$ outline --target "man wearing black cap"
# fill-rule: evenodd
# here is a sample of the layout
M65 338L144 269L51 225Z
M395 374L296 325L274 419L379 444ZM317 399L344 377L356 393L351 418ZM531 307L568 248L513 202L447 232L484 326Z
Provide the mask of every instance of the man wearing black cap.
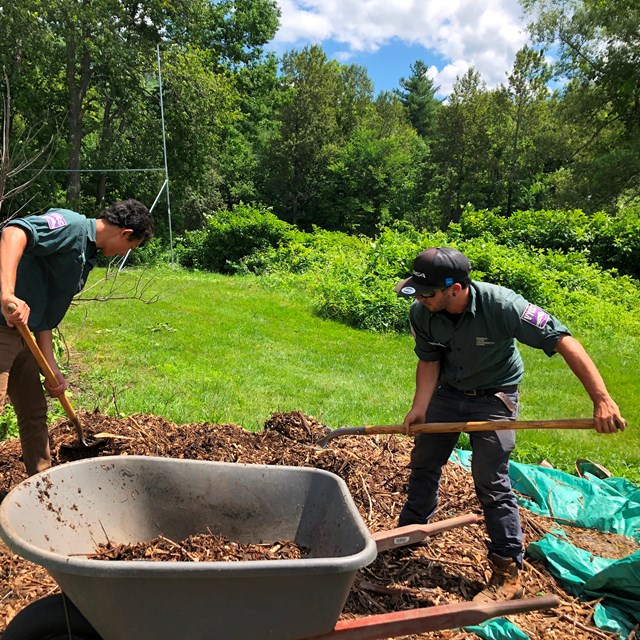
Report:
M623 430L626 424L589 355L560 321L510 289L469 279L471 264L464 254L450 247L434 247L421 252L414 261L412 275L394 288L400 296L416 298L410 309L410 322L418 358L415 397L403 424L407 433L411 424L425 422L482 421L517 420L519 410L519 387L524 373L522 360L516 346L516 341L541 349L549 356L560 353L593 400L595 429L602 434ZM515 431L471 432L472 472L477 495L483 509L489 540L488 548L492 574L489 585L473 599L480 601L517 598L523 594L518 572L522 565L522 533L517 503L508 474L510 453L515 445ZM399 518L399 526L427 523L436 510L441 471L457 443L459 433L417 435L411 457L408 496Z

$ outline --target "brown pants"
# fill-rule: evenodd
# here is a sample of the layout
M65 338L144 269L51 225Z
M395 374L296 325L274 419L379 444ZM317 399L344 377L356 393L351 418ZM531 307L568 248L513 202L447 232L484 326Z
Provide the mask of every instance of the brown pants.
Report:
M32 475L50 467L51 463L47 423L47 402L40 379L38 364L16 329L0 324L0 413L8 393L17 416L24 463L28 474Z

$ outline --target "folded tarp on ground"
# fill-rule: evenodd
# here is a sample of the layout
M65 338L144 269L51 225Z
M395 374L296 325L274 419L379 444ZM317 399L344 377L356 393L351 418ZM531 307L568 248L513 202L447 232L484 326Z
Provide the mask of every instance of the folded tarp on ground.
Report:
M535 513L553 518L559 523L625 535L640 542L640 488L622 478L601 479L589 474L581 478L553 469L511 462L510 473L513 487L519 494L519 504ZM568 591L586 599L603 598L594 611L593 621L599 628L617 633L621 638L626 638L636 624L640 622L640 551L620 560L601 558L579 548L561 538L562 532L560 528L557 536L549 534L539 541L530 544L526 551L532 556L545 562L552 573ZM527 636L514 625L492 621L480 627L467 629L488 640L521 640ZM451 460L470 470L471 451L455 450Z

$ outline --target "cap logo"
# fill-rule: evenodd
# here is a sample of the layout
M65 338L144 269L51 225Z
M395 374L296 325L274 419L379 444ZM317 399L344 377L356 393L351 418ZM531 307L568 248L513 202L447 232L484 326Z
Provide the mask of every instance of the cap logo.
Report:
M408 295L414 295L416 292L415 288L409 286L405 286L399 291L403 294Z
M414 269L413 274L414 276L427 279L426 278L426 274L422 272L416 271Z
M451 286L454 282L453 278L449 277L445 278L445 285L447 286Z

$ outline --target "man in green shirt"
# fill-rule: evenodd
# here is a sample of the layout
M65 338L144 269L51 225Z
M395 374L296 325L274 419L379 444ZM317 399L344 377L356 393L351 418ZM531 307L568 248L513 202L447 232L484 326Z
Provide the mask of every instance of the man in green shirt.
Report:
M99 249L105 256L124 255L130 250L137 247L153 235L153 222L148 208L136 200L124 200L99 213L97 219L89 219L78 213L63 209L52 209L40 216L29 216L9 221L4 227L0 239L0 300L2 313L0 317L0 411L8 392L17 415L24 463L30 476L51 466L47 425L47 404L40 380L38 364L14 327L17 322L26 325L35 333L36 341L56 376L58 384L54 389L45 384L50 395L59 397L68 386L54 359L51 331L60 323L72 301L74 295L84 287L89 273L96 263Z
M560 353L594 402L594 428L601 433L612 433L624 429L625 423L602 378L587 352L560 321L510 289L469 279L471 264L464 254L449 247L433 247L421 252L414 261L412 275L394 288L400 296L416 298L410 309L410 321L418 359L413 405L403 421L407 432L411 424L423 422L493 421L516 420L519 412L519 387L525 370L515 341L543 350L549 356ZM523 557L522 533L517 503L509 478L509 456L515 445L515 430L471 432L472 471L476 492L483 510L489 539L488 549L492 573L490 584L473 599L481 601L516 598L523 595L519 575ZM412 451L407 499L399 518L399 526L426 523L436 511L441 471L458 441L459 433L418 434Z

